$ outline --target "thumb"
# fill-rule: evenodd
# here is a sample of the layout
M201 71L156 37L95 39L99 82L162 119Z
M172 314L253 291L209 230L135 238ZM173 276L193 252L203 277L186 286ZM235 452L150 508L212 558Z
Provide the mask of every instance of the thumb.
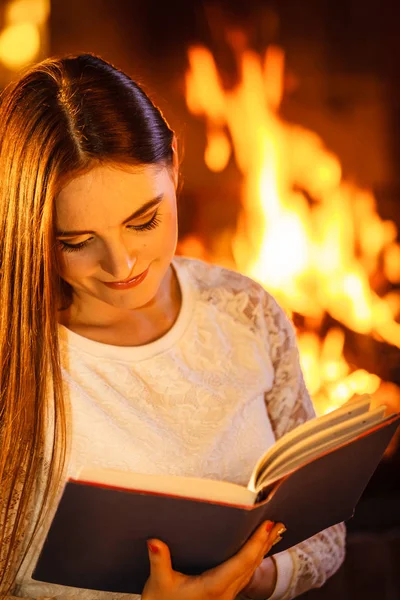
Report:
M168 546L160 540L152 539L147 540L148 552L150 563L150 578L154 584L159 584L163 586L171 582L173 573L170 552Z

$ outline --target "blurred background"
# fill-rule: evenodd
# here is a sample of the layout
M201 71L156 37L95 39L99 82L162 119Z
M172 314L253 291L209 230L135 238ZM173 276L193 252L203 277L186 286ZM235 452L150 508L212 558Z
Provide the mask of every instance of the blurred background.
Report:
M138 81L161 109L178 136L182 161L181 172L179 253L195 256L236 269L260 281L282 304L296 324L305 378L318 414L326 413L358 394L371 393L375 404L388 403L392 410L400 410L400 170L400 55L399 12L395 2L356 0L230 1L88 0L0 0L0 84L2 88L28 65L50 56L84 52L99 54ZM324 588L304 595L312 599L400 599L400 444L397 436L363 495L353 518L348 523L348 554L344 565Z

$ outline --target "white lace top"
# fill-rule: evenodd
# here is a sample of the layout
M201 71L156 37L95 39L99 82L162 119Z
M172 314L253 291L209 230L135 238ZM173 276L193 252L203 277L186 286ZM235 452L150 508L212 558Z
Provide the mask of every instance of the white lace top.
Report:
M71 444L66 476L75 476L82 465L105 467L151 473L166 473L224 480L246 485L257 459L279 437L314 414L301 372L293 327L272 297L259 285L240 274L192 259L176 257L173 262L182 291L182 306L175 324L162 338L143 346L119 347L92 341L60 326L61 354L66 400L70 410ZM273 597L288 600L313 587L319 586L338 569L344 558L345 546L344 525L337 525L276 556L278 579ZM22 597L78 598L82 600L114 600L141 596L80 589L35 581L30 578L47 530L46 526L37 537L20 570L13 594Z

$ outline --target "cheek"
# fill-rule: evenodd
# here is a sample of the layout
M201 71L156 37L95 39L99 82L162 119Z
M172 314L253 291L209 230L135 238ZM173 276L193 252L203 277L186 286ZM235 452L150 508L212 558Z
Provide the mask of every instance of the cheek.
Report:
M172 212L167 214L163 215L163 219L161 224L153 233L152 237L147 239L143 244L143 248L150 252L159 253L174 252L177 240L177 224L176 215Z
M166 215L165 232L165 237L169 239L172 242L176 241L178 231L177 216L176 208Z
M89 254L81 253L78 252L74 253L63 253L61 260L62 269L61 270L61 276L67 279L72 279L81 277L87 275L95 267L94 263L93 258L90 258Z

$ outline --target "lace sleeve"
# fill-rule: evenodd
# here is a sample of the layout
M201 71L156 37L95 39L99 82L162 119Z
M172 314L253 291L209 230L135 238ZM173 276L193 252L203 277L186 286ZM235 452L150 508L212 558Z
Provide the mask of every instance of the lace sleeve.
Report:
M264 322L267 329L266 333L270 345L269 349L275 376L272 389L265 394L266 405L276 439L303 422L316 416L302 374L294 329L292 324L273 298L265 293L263 304ZM293 561L293 572L289 586L281 600L290 600L312 588L319 587L342 565L345 554L345 525L341 523L325 530L292 548L288 551Z

